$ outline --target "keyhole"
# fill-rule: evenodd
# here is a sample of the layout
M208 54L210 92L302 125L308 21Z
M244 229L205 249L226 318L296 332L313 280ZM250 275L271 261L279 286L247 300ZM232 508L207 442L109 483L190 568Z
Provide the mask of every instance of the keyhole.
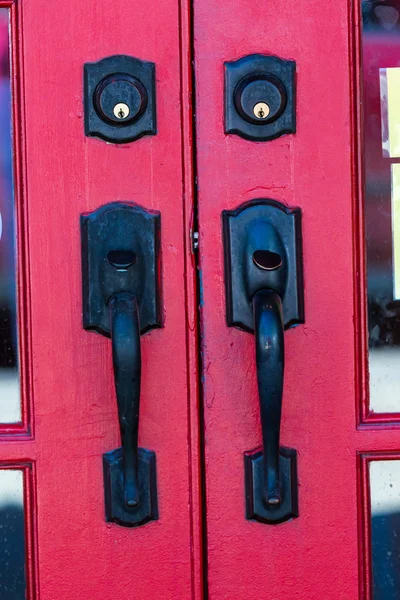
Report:
M253 108L253 112L256 117L261 120L263 120L267 118L270 112L270 108L268 104L264 102L258 102Z
M127 118L129 116L130 110L127 104L122 102L115 104L113 111L114 115L117 119L123 120Z

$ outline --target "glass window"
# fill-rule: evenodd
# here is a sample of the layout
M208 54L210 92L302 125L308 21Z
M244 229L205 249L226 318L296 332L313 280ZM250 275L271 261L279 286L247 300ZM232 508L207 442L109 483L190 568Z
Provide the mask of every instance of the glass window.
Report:
M369 359L370 391L370 410L377 413L400 412L400 186L400 0L361 0L363 24L362 43L363 83L363 133L365 177L364 188L366 237Z
M370 461L369 466L371 512L372 562L373 600L398 600L400 596L400 460L386 460L384 461Z
M4 470L0 471L0 599L5 600L26 600L25 562L25 530L23 480L23 471L15 469Z
M16 423L21 421L21 410L18 359L17 326L16 275L15 243L16 229L13 185L12 150L11 101L10 68L9 9L0 8L0 423Z

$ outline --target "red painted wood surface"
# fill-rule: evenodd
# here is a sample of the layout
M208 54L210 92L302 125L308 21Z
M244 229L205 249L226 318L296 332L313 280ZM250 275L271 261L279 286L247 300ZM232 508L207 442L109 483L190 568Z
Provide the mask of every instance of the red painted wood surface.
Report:
M357 117L357 25L349 2L342 0L332 4L287 0L261 4L243 0L194 0L194 37L190 41L190 14L187 2L131 3L116 7L104 2L24 0L13 6L14 97L20 101L14 106L20 235L19 247L22 350L24 380L24 421L21 426L0 432L0 464L26 467L26 490L30 597L45 600L202 598L201 495L198 440L197 358L195 266L190 247L193 199L190 42L194 45L197 106L196 114L199 200L202 359L203 363L207 552L206 575L210 600L343 600L368 597L369 582L367 460L400 451L400 431L359 422L365 396L363 280L362 217L358 195ZM81 328L79 214L117 199L131 200L162 213L162 260L165 327L142 337L143 367L140 444L157 451L160 520L133 531L104 523L102 453L120 445L109 340ZM298 450L300 518L277 527L244 520L243 453L261 445L253 336L226 327L220 212L257 197L269 197L303 209L306 324L285 333L286 364L282 443ZM157 62L158 136L117 147L83 136L82 63L121 52ZM249 142L223 133L223 62L256 52L297 60L297 134L266 143Z
M359 56L355 53L358 22L354 20L352 4L346 0L330 3L300 0L280 0L268 3L234 0L216 3L211 0L194 0L194 16L201 279L202 285L201 321L203 330L204 402L208 576L209 599L214 600L322 600L352 600L362 596L370 582L368 569L359 570L368 540L363 534L365 470L357 456L361 453L399 450L400 432L358 424L365 384L359 367L365 357L364 298L361 242L363 234L357 183L359 177L356 138L359 120L356 115ZM298 449L300 518L274 527L245 520L243 453L261 446L253 336L226 326L221 211L262 196L302 208L306 323L285 333L286 363L281 444ZM233 135L223 135L223 62L254 53L274 54L297 62L297 133L266 143L252 143Z
M31 503L34 541L28 549L38 564L36 585L33 577L29 597L43 600L177 598L200 598L200 542L196 370L194 269L190 249L190 225L192 218L191 128L189 99L188 16L186 4L162 0L156 5L147 1L114 6L107 2L23 0L17 7L18 22L13 20L14 76L14 89L22 92L14 108L18 134L15 141L20 223L20 288L26 310L21 317L25 380L34 382L25 401L26 437L1 437L0 460L12 464L34 464L35 493ZM120 445L109 339L82 330L79 215L114 200L131 200L147 208L161 211L162 269L164 327L142 336L142 392L139 443L156 451L160 520L132 530L104 522L102 454ZM83 64L120 52L156 62L158 134L124 146L116 146L83 136Z

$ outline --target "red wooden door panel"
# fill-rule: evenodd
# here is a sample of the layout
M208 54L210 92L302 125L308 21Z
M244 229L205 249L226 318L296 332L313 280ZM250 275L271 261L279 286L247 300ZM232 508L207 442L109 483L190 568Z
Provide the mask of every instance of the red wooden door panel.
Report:
M366 474L358 455L381 450L398 452L400 445L398 429L360 424L361 404L366 395L363 256L362 212L358 204L356 135L360 133L356 110L360 75L358 45L359 8L346 0L329 3L284 0L267 4L232 0L221 3L203 0L194 2L197 148L198 152L199 251L202 288L201 312L204 378L204 430L207 530L207 564L209 599L256 600L267 598L275 600L351 600L369 593L369 539L361 534L370 519ZM299 518L277 525L268 525L245 519L243 453L261 447L261 434L253 335L226 326L224 267L221 212L257 198L270 198L302 210L305 307L305 324L284 332L286 358L281 445L298 450ZM224 63L256 52L297 61L297 132L268 142L252 142L224 132Z
M30 569L35 561L37 579L30 578L29 598L66 599L200 598L200 564L195 344L193 274L188 232L192 209L190 161L186 156L190 133L189 126L187 42L187 6L166 0L156 5L144 2L112 7L108 2L23 2L13 4L12 37L14 85L16 172L20 219L19 240L21 305L29 308L21 313L20 332L24 368L22 374L31 408L24 431L11 439L5 430L0 443L0 460L10 465L33 464L35 494L32 501L30 487L26 493L27 511L32 517L32 543L28 544ZM142 382L139 445L156 451L159 519L136 529L124 528L105 521L102 454L120 446L120 442L109 339L82 329L81 260L79 216L111 201L130 201L161 213L162 291L163 327L142 336ZM157 134L122 146L83 136L83 64L116 54L127 54L156 63Z
M17 242L21 399L21 418L0 425L0 477L17 485L25 513L26 588L29 600L117 599L340 600L389 598L371 593L374 527L370 509L383 500L378 489L369 490L370 479L386 484L377 462L385 462L389 470L400 457L399 413L368 402L366 307L374 293L365 293L361 92L360 6L344 0L329 4L303 0L278 0L260 5L249 0L193 0L193 12L187 0L131 3L115 7L105 2L11 0L0 5L11 12L15 200L18 214ZM163 327L141 336L142 380L139 445L156 451L159 519L138 528L125 528L105 521L102 455L120 445L110 340L82 328L80 215L114 201L128 201L161 213L161 275ZM281 444L297 450L299 516L276 526L245 519L244 453L261 447L261 432L253 335L227 326L222 214L256 198L267 198L302 210L305 323L285 332L285 369ZM112 144L84 135L83 64L121 53L156 63L157 134L126 144ZM224 62L258 53L296 61L296 133L267 142L254 142L224 133ZM366 44L367 68L375 75L375 23L371 16L371 35ZM366 136L375 140L379 83L375 80L372 103L375 111ZM396 338L383 327L375 338L376 349ZM194 223L200 228L198 260L191 247ZM379 151L379 182L390 172ZM198 361L202 366L202 404L198 402ZM196 119L191 119L192 84L196 86ZM198 190L195 195L192 167L196 160ZM393 53L385 69L397 68ZM389 52L385 41L379 53Z

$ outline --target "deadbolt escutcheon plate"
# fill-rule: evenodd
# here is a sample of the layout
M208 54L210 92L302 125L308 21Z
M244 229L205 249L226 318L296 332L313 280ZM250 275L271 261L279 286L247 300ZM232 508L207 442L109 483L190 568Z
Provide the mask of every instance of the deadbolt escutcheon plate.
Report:
M225 63L225 133L233 133L250 140L257 141L268 141L287 133L294 133L296 129L295 106L295 61L282 59L278 57L256 54L247 56L235 61Z
M85 131L86 136L98 137L106 141L116 143L124 143L136 140L145 135L156 135L155 67L154 63L123 55L118 55L105 58L97 62L84 64L84 97Z

